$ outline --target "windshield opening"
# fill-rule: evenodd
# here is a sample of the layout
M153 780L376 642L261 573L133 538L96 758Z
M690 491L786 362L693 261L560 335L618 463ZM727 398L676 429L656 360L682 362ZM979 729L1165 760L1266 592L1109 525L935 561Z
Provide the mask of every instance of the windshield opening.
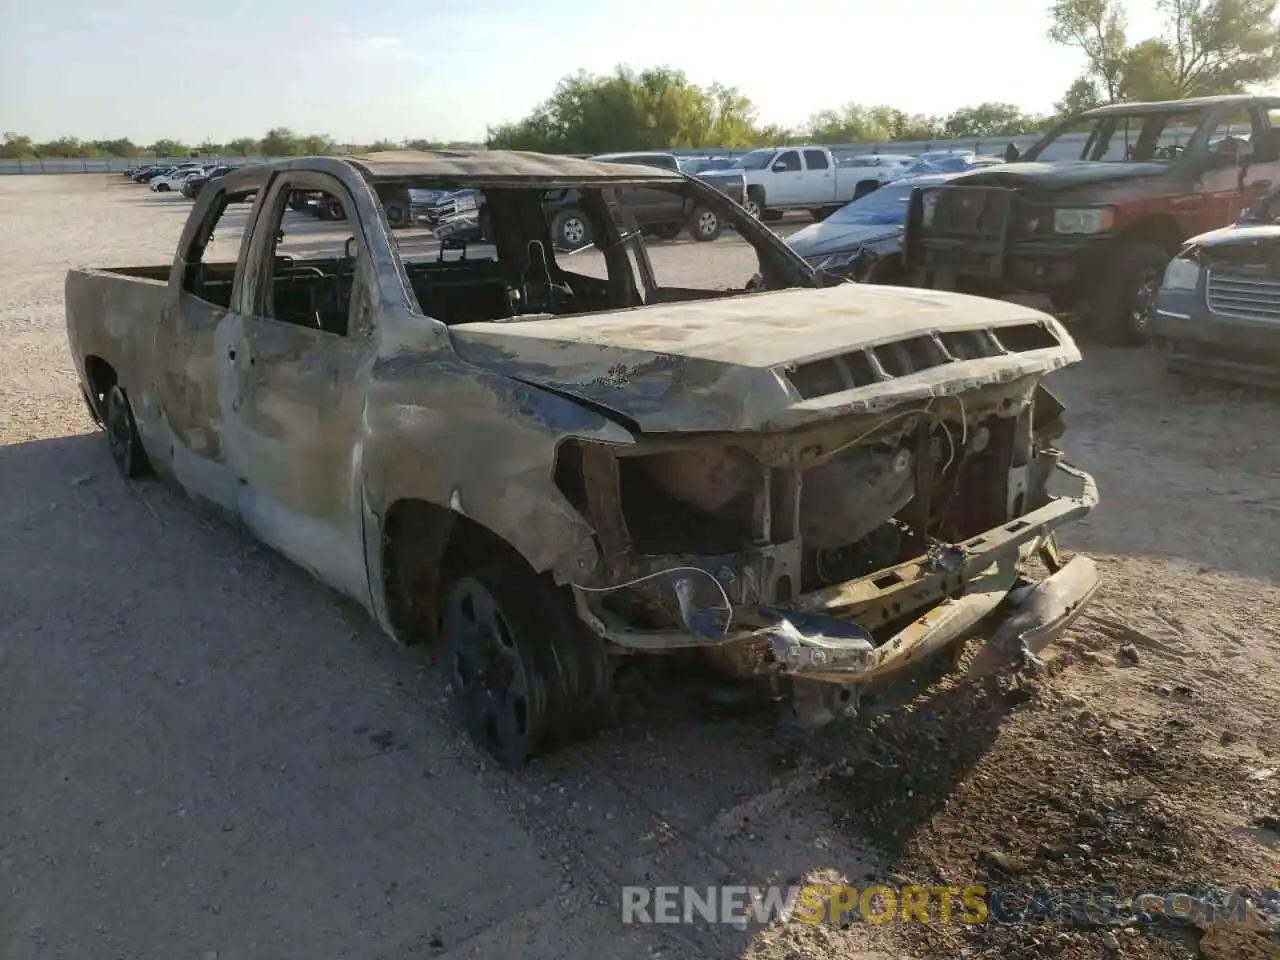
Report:
M1180 156L1205 119L1203 113L1184 111L1159 111L1151 113L1116 114L1090 118L1074 118L1063 123L1049 133L1025 154L1022 159L1032 161L1088 160L1106 162L1156 162L1173 160Z
M776 234L731 202L728 196L696 180L620 186L585 179L580 185L550 190L539 186L463 189L448 193L432 205L413 204L411 222L397 227L392 234L393 254L402 268L417 312L447 324L529 321L736 295L821 283L807 266ZM687 254L694 229L713 234L700 236L725 246L715 270ZM407 184L411 195L426 196L448 185L424 181ZM324 256L340 259L346 235L335 235ZM323 245L307 226L307 244Z
M764 170L778 151L771 149L760 149L748 152L735 160L734 164L735 168L750 171Z

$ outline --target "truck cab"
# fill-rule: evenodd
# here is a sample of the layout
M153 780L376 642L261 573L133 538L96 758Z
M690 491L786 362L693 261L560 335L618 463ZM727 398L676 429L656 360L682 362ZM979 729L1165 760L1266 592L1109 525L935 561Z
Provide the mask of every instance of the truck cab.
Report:
M876 187L889 176L879 177L877 170L857 168L840 162L827 147L810 145L791 147L767 148L750 151L738 159L737 168L746 178L746 207L751 214L767 221L780 219L788 210L806 210L820 220L845 204Z
M1232 222L1280 180L1280 140L1272 116L1280 107L1280 98L1241 95L1151 103L1114 104L1080 114L1060 124L1014 162L964 174L944 185L921 190L913 202L905 235L906 268L921 285L999 297L1013 293L1046 294L1056 310L1086 316L1101 338L1118 346L1145 342L1153 301L1166 265L1187 238Z

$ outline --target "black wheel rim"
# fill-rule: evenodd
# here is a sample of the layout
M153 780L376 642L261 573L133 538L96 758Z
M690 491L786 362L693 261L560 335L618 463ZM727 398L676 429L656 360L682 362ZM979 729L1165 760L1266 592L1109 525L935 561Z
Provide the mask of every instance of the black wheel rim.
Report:
M107 398L107 421L106 425L112 458L119 468L125 469L129 460L132 440L128 409L117 391L112 391Z
M478 580L467 578L456 582L449 591L444 616L444 629L449 648L451 680L471 736L506 766L517 766L528 756L533 745L539 720L537 707L530 693L529 676L511 623L490 591Z
M1129 321L1133 332L1144 333L1148 327L1151 314L1155 307L1156 296L1162 276L1162 271L1155 267L1145 267L1140 274L1131 298Z

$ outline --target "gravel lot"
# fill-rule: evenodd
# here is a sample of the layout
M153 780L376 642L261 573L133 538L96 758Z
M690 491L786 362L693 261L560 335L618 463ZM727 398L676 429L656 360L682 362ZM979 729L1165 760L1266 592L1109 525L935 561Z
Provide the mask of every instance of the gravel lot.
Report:
M67 267L168 262L190 204L107 176L0 177L0 885L0 958L546 957L816 957L957 955L1098 956L1105 931L1063 941L1004 930L855 925L842 929L792 925L748 932L699 926L621 927L617 884L791 883L797 878L978 878L992 846L1031 859L1038 845L1071 831L1040 811L1044 795L1140 788L1170 808L1168 834L1066 875L1059 882L1168 882L1183 877L1278 885L1280 837L1249 825L1280 798L1280 776L1249 779L1249 772L1280 767L1280 461L1276 399L1177 386L1142 352L1086 348L1087 361L1050 382L1069 408L1068 457L1097 475L1104 503L1065 543L1098 556L1109 578L1096 608L1066 640L1050 674L1013 697L988 691L957 700L951 687L902 714L864 717L821 750L800 751L776 738L765 717L708 708L692 691L646 696L621 727L509 777L457 735L428 656L394 647L361 611L163 485L119 481L78 397L64 333L62 282ZM657 272L737 280L750 261L730 234L713 244L666 243L654 255ZM1124 939L1124 956L1193 956L1197 938L1162 929ZM1141 764L1127 748L1150 745Z

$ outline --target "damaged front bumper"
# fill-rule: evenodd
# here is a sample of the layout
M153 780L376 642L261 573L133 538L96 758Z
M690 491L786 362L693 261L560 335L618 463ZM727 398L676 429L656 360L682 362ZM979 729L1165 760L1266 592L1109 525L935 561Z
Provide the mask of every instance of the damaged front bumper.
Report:
M970 667L972 675L988 674L1013 661L1034 657L1066 629L1091 600L1101 581L1094 561L1081 555L1064 564L1058 553L1054 530L1091 512L1098 500L1093 477L1058 460L1051 474L1058 485L1071 488L1024 515L956 544L934 544L925 555L865 576L803 594L783 606L732 604L730 616L715 620L686 611L684 631L636 631L593 611L589 592L576 591L578 614L602 637L626 649L654 652L693 647L723 647L764 642L769 655L760 660L760 672L776 672L801 680L844 686L865 684L900 671L963 638L1004 605L1008 614ZM1023 571L1027 559L1039 555L1050 574L1038 583L1027 580ZM884 625L897 624L918 610L920 615L885 638ZM707 572L690 569L690 574L672 571L677 578ZM872 630L881 631L878 644Z

